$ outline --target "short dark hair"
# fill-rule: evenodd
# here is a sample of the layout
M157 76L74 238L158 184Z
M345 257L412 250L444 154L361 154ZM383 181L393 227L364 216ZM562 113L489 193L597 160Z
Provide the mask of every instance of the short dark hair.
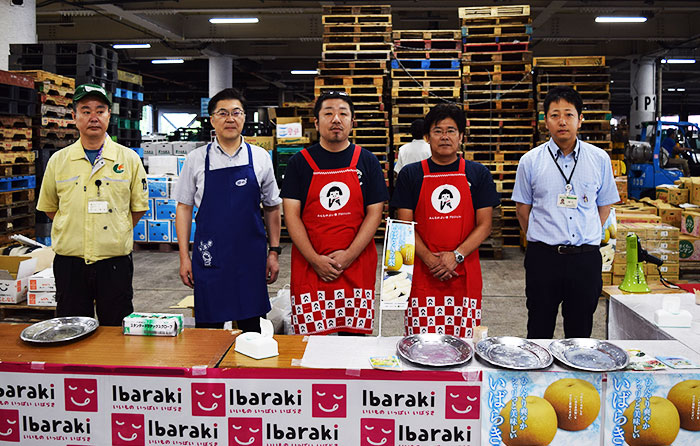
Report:
M579 92L569 86L558 86L550 89L547 93L544 100L544 113L547 115L551 102L556 102L560 100L564 100L572 104L576 109L579 116L582 114L583 108L583 100Z
M244 111L245 111L246 107L246 102L244 97L241 91L235 88L227 88L220 91L213 96L210 100L208 106L208 113L210 116L217 110L218 102L225 100L236 100L240 101Z
M349 106L351 114L351 118L354 118L354 106L352 101L350 97L347 93L340 91L329 91L321 94L317 99L314 106L314 115L317 120L319 117L320 111L325 100L334 99L340 99L346 102Z
M330 197L330 194L333 192L338 192L340 196L341 194L342 196L342 191L339 186L334 186L330 188L327 193L327 197Z
M448 189L443 189L439 194L440 199L443 195L449 195L450 198L453 198L453 196L452 192Z
M438 104L431 109L425 117L424 124L423 134L428 135L432 126L445 119L450 118L454 120L458 128L459 134L464 134L466 127L466 119L463 110L458 106L450 104Z
M411 123L410 131L412 136L413 140L422 139L424 135L424 123L425 123L424 119L420 118L415 120Z

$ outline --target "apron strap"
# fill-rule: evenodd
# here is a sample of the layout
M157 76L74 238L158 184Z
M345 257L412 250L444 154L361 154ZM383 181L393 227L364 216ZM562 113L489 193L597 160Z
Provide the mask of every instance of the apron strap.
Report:
M209 150L211 146L211 143L209 143L206 150L205 163L205 169L203 170L208 171L209 169Z
M360 154L362 149L360 145L355 145L355 147L352 159L349 167L356 169Z
M421 161L421 164L424 176L429 174L430 173L428 165L428 161L429 160L425 159Z
M249 161L248 165L251 167L253 167L253 163L252 150L250 144L246 142L247 149Z
M466 163L464 159L460 157L460 161L458 171L465 173L466 176Z
M301 155L305 158L307 162L314 172L318 172L320 169L312 158L310 154L306 148L305 148L301 150Z

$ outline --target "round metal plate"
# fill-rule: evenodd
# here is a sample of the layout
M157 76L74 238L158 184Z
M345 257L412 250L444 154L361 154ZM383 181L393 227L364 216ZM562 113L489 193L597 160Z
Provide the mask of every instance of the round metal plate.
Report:
M51 344L72 341L88 335L94 331L99 325L97 319L86 317L60 317L36 323L26 328L21 332L20 337L23 341L38 344Z
M549 345L549 350L556 359L565 365L580 370L601 372L619 370L623 369L629 364L629 357L626 351L609 342L594 339L584 338L574 338L570 339L556 340Z
M494 365L505 368L519 370L533 370L545 368L552 364L553 360L552 355L543 347L531 341L517 337L490 337L478 342L475 349L477 355L482 359Z
M469 361L473 355L473 349L469 343L455 336L430 333L425 334L413 335L402 338L397 345L397 350L400 356L410 362L421 365L440 367L455 366L463 364Z

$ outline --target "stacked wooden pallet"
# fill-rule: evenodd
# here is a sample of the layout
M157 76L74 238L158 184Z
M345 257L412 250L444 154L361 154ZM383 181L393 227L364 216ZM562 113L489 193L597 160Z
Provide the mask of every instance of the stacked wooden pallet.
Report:
M0 70L0 244L5 244L10 241L9 237L14 234L23 234L34 237L35 221L35 192L36 180L34 162L35 156L32 143L33 131L30 116L34 115L36 108L36 92L33 79L20 74Z
M610 120L612 116L610 109L610 75L609 68L605 64L605 56L580 56L576 57L540 57L533 59L536 71L539 139L540 143L545 142L549 137L544 122L544 99L550 88L561 86L571 86L580 93L584 101L583 122L578 134L580 139L610 152L612 148Z
M340 5L336 6L323 6L322 22L324 27L322 59L319 63L319 75L315 81L315 95L330 91L343 91L350 95L354 103L356 124L350 136L353 142L374 153L380 161L388 184L390 180L390 140L387 108L385 104L386 87L388 84L387 65L392 49L392 24L391 7L387 5ZM383 237L383 224L377 233L377 237ZM388 207L384 213L388 216Z
M510 199L514 185L518 159L533 146L535 129L535 113L532 83L532 52L528 50L531 33L530 9L528 5L512 5L507 6L459 8L463 45L462 63L464 91L464 107L467 120L467 132L465 146L465 157L482 163L491 171L498 190L502 195L501 238L496 234L489 241L496 257L503 246L518 246L520 242L520 231L514 204Z
M398 156L398 148L412 140L410 129L411 123L418 118L423 118L434 105L441 103L461 103L460 61L462 44L459 30L430 31L426 30L402 30L393 32L394 46L394 57L392 61L392 121L394 156Z

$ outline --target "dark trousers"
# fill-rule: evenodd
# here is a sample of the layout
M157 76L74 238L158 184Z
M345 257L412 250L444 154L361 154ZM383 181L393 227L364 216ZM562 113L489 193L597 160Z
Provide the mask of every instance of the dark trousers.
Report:
M255 332L260 333L261 331L259 318L265 318L265 314L258 316L246 319L236 321L238 329L242 330L244 332ZM195 316L195 328L209 328L222 329L224 326L224 322L201 322L197 321Z
M527 309L528 309L527 337L533 339L549 339L553 338L559 305L562 304L565 338L591 337L593 318L602 290L602 260L599 250L572 254L560 254L545 246L529 243L525 257Z
M105 326L120 326L124 317L133 312L133 289L132 285L133 271L132 255L115 257L88 264L80 257L63 256L57 254L54 259L53 265L56 287L56 317L77 316L94 317L96 308L99 324Z

